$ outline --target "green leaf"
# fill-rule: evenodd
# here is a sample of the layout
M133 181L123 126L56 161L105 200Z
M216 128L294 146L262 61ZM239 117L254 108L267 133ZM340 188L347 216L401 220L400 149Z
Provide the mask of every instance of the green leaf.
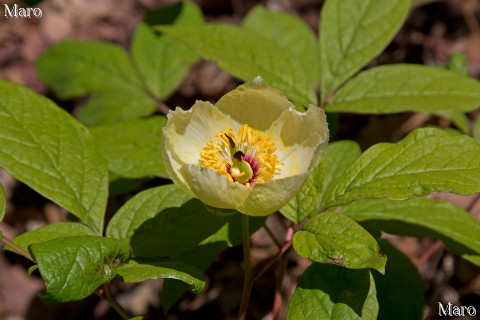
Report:
M282 92L296 102L304 105L316 104L316 97L308 76L303 70L303 66L294 55L284 49L271 40L248 29L227 25L209 23L204 25L191 27L187 26L177 27L156 27L161 31L192 48L205 58L215 61L221 67L233 75L245 81L250 81L260 75L265 81Z
M118 239L124 239L129 241L137 229L148 220L153 218L165 209L179 207L192 198L182 191L173 184L169 184L140 192L133 197L120 208L109 222L106 232L106 236Z
M420 112L435 112L441 110L454 110L466 112L474 109L480 105L480 83L475 80L444 69L418 65L398 64L377 67L361 73L338 91L332 103L326 107L326 111L333 112L343 112L366 113L384 114L409 111Z
M63 99L68 98L80 97L93 92L104 92L119 91L127 93L136 93L144 91L139 78L135 75L135 71L126 52L119 46L104 42L76 40L68 40L51 47L48 51L41 55L37 61L37 68L40 76L44 82L52 88L57 95Z
M464 133L468 133L469 131L469 127L468 118L463 112L455 110L445 110L441 111L437 111L432 113L434 114L441 117L445 117L451 120L454 125Z
M40 76L45 83L52 88L56 95L63 99L80 97L91 93L100 94L87 102L84 109L79 114L79 120L89 126L112 123L128 119L148 115L156 109L156 103L147 94L126 52L119 46L105 42L74 40L67 40L52 47L37 60L37 69Z
M151 279L166 278L177 279L193 287L193 292L196 293L201 291L205 287L205 283L203 273L193 266L179 262L166 261L130 260L128 264L123 265L118 268L118 274L124 282L130 283L133 282L139 282Z
M328 146L326 155L328 159L328 170L322 182L323 186L323 193L321 199L321 207L323 207L329 198L331 193L340 179L344 174L348 167L362 154L359 146L356 142L347 140L331 143Z
M480 143L480 116L477 116L474 121L473 130L473 137L474 137L476 141Z
M216 232L231 219L231 216L223 216L212 213L199 201L190 197L174 185L168 185L143 191L128 201L113 217L107 228L107 236L114 238L129 240L136 257L165 257L178 254L195 246L203 240Z
M422 198L417 198L404 201L392 201L381 199L375 199L358 201L336 209L341 213L359 222L367 222L369 226L373 226L388 233L412 236L429 236L441 239L458 254L480 254L480 224L471 214L456 206L446 201L435 201Z
M401 26L407 15L411 4L411 0L327 0L322 9L320 23L320 64L322 96L324 98L336 89L346 80L363 66L380 53L388 44Z
M55 239L47 242L32 244L29 249L39 268L40 273L46 284L46 291L43 295L44 299L54 302L64 302L81 300L93 293L99 286L113 279L117 273L117 267L130 259L131 250L126 242L114 239L91 236L75 236Z
M421 319L425 302L423 281L416 267L410 260L410 259L384 239L380 239L379 244L383 252L387 254L389 260L386 266L386 270L385 275L373 274L377 291L377 295L379 304L379 309L378 320L387 320Z
M461 52L456 52L450 56L447 68L452 71L464 76L468 76L468 62L467 58L465 54Z
M318 165L311 172L305 183L297 194L280 210L282 214L294 223L298 224L307 216L316 215L327 200L329 194L337 182L351 163L359 157L361 153L358 144L352 141L345 140L343 141L335 142L328 145L326 153Z
M200 200L196 199L192 199L178 207L174 207L166 208L150 219L141 224L135 231L131 238L130 242L133 250L136 257L144 257L149 258L173 256L192 248L216 232L231 219L231 216L218 215L210 212Z
M21 248L27 251L30 244L39 243L50 241L59 238L67 237L71 236L90 235L94 235L94 232L88 227L82 224L74 222L59 222L57 223L49 224L34 230L26 232L14 238L13 242ZM13 249L8 247L7 249L11 250Z
M281 213L291 221L297 224L301 223L306 217L319 211L320 209L320 202L324 187L323 182L327 173L327 169L329 164L327 157L324 157L316 167L311 172L303 186L296 194L280 211Z
M161 148L162 144L162 130L167 121L166 117L160 116L144 119L136 119L109 125L95 127L90 130L98 146L100 151L109 164L109 169L113 172L127 178L139 178L149 176L153 176L168 177L168 176L163 164Z
M250 11L243 21L243 27L256 32L270 39L283 49L288 51L300 61L306 74L310 77L310 82L312 89L319 81L320 76L317 58L318 56L318 47L316 37L312 30L303 20L296 16L283 12L269 10L264 7L259 5Z
M379 308L376 293L375 283L369 270L355 270L347 269L332 265L318 264L313 264L306 270L301 279L290 302L286 320L293 320L301 319L308 320L336 320L353 319L358 320L363 319L373 320L377 318Z
M347 169L332 192L333 198L326 203L327 207L346 204L357 200L369 198L385 198L399 200L426 195L435 192L446 191L464 195L480 192L480 145L468 136L453 134L434 128L413 130L404 140L394 144L388 143L380 143L370 148Z
M142 93L136 93L117 91L105 93L98 96L97 95L88 100L83 106L78 115L78 120L88 126L95 126L109 124L114 124L120 121L147 116L156 110L156 103L150 98Z
M197 55L182 44L169 37L155 35L152 29L146 23L141 23L136 29L132 44L132 54L139 71L150 91L159 99L163 99L169 96L179 84L189 69L190 65L198 60ZM201 11L194 3L184 1L181 5L181 10L174 23L184 25L197 25L202 23L203 19Z
M326 212L315 217L306 223L302 230L295 233L292 244L295 250L300 256L311 259L317 262L323 262L332 263L354 269L373 268L384 274L385 265L387 260L385 256L381 254L379 247L375 239L365 230L353 220L343 215L331 212Z
M5 214L6 206L6 199L3 187L0 183L0 221L2 221Z
M108 172L107 165L97 149L87 129L49 100L20 85L0 81L0 95L2 99L0 103L0 165L16 178L71 212L95 230L98 235L102 232L104 214L108 192Z

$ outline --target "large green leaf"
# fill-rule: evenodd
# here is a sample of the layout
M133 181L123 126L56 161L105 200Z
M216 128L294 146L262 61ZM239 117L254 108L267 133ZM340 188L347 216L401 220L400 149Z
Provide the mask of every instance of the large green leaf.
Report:
M164 257L176 255L197 245L203 240L216 232L231 219L231 216L225 216L210 212L205 205L198 200L190 197L173 185L168 185L143 191L128 201L113 217L107 228L107 235L116 238L129 240L134 251L136 257L151 258Z
M385 48L399 29L405 19L411 4L411 0L327 0L322 10L320 22L320 63L322 98L336 89L346 80Z
M126 52L119 46L105 42L72 40L68 40L53 46L37 59L37 68L40 76L45 83L50 86L60 98L74 98L94 93L95 95L80 112L79 119L88 126L104 124L147 115L155 110L156 104L147 94Z
M113 279L117 273L117 267L130 259L131 249L125 241L93 236L75 236L59 238L46 242L32 244L29 248L32 255L46 284L46 292L42 297L53 302L63 302L80 300L90 295L102 284Z
M430 236L442 239L448 245L459 254L475 254L480 255L480 224L471 214L456 206L448 202L442 201L435 201L422 198L417 198L404 201L392 201L381 199L374 199L357 201L342 207L337 208L338 211L359 222L365 222L369 225L389 233L413 236Z
M332 263L354 269L369 268L373 268L383 273L385 268L386 258L380 251L379 247L375 239L365 230L353 220L343 215L331 212L326 212L313 218L306 223L302 230L295 233L292 244L295 250L299 255L313 260L317 262L323 262Z
M34 230L26 232L14 238L13 241L16 245L25 250L28 250L29 245L36 243L40 243L50 241L59 238L71 236L90 235L94 235L93 231L88 227L82 224L75 222L59 222L57 223L49 224Z
M382 66L365 71L350 81L338 91L332 103L325 108L330 112L343 112L383 114L408 111L423 112L435 112L443 110L453 110L466 112L474 109L480 105L480 82L451 71L439 68L417 65L400 64L396 65Z
M257 6L249 12L243 21L243 27L247 29L253 30L270 39L285 50L289 51L293 55L298 58L305 72L309 75L312 89L318 82L320 77L318 63L318 47L316 37L312 30L303 20L296 16L283 12L269 10L262 6Z
M189 69L190 65L198 59L196 54L182 44L169 37L155 35L151 27L144 23L140 23L135 32L132 42L132 54L139 72L143 78L147 87L159 99L167 98L179 84ZM192 25L201 24L203 20L202 14L199 8L194 3L186 1L175 5L180 7L180 11L174 23L184 25Z
M302 66L296 57L268 38L244 28L236 27L232 25L225 25L212 23L199 26L158 27L158 29L192 48L205 58L213 60L233 75L246 81L250 81L259 75L268 83L278 89L295 102L305 105L316 103L315 93L308 77Z
M389 260L386 266L386 270L385 275L373 274L378 295L379 309L378 320L404 320L406 319L417 320L422 319L423 308L425 304L423 281L416 267L407 256L406 256L384 239L380 239L379 244L383 252L387 254Z
M2 185L0 185L0 221L3 220L4 214L5 216L6 204L6 200L4 190Z
M205 283L203 273L195 267L181 262L163 261L135 260L130 260L128 264L124 264L118 268L118 274L124 282L139 282L151 279L166 278L177 279L193 287L193 292L199 292L205 287Z
M472 194L480 191L480 145L474 140L468 136L453 134L434 128L413 130L404 140L394 144L388 143L380 143L370 148L347 169L331 194L332 198L326 203L327 207L345 204L361 199L372 198L386 198L399 200L426 195L434 192L447 191L459 194Z
M375 283L372 276L368 270L357 270L347 269L333 265L317 264L313 264L306 270L301 279L290 302L286 320L293 320L301 319L306 320L338 320L351 319L358 320L362 319L367 320L376 320L379 308L376 293Z
M113 172L124 177L131 178L139 178L149 176L169 177L168 176L164 167L161 153L162 139L162 130L168 119L162 116L145 119L135 119L110 125L100 126L91 129L91 132L102 154L109 163L109 169Z
M153 218L165 209L175 207L179 207L192 198L182 191L173 184L148 189L137 194L122 206L115 214L108 224L106 232L107 236L113 238L130 240L136 229L148 220Z
M49 100L20 85L2 81L0 85L0 95L2 99L0 103L0 165L15 177L48 198L70 211L94 229L98 234L102 232L104 214L108 192L108 172L107 165L97 149L87 129Z

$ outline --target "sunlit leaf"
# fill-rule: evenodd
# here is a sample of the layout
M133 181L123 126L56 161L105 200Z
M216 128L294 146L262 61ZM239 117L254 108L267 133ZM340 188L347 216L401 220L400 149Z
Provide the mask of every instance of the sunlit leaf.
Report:
M98 233L102 232L104 214L108 192L108 173L107 164L100 154L88 130L79 123L63 110L47 99L22 86L7 82L0 82L0 95L2 99L0 103L0 165L16 178L48 198L70 211L92 228Z
M301 231L295 233L292 244L295 250L299 255L313 260L317 262L331 263L354 269L369 268L373 268L383 273L385 268L386 258L380 251L379 247L375 239L365 230L353 220L343 215L331 212L327 212L316 216L307 222Z
M115 277L117 273L117 267L130 259L131 250L126 242L114 239L91 236L74 236L59 238L46 242L32 244L29 249L38 266L40 273L46 284L46 292L41 296L45 299L54 302L63 302L81 300L93 293L99 286Z
M480 223L471 214L460 208L446 201L435 201L422 198L417 198L403 201L392 201L381 199L377 199L357 201L342 207L337 208L338 211L359 222L365 222L369 225L389 233L402 235L417 236L428 236L442 239L446 244L459 254L480 254Z
M215 61L221 67L233 75L245 81L250 81L259 75L268 83L278 89L295 102L305 105L316 103L316 97L308 77L298 59L293 55L268 38L244 28L237 27L232 25L210 23L200 26L190 27L186 26L162 27L156 28L192 48L205 58Z
M326 206L333 206L345 204L361 199L374 198L386 198L399 200L422 196L435 192L447 191L459 194L472 194L480 191L480 145L474 140L468 136L453 134L434 128L416 129L400 142L394 144L388 143L381 143L372 147L362 154L345 172L336 185Z
M323 98L336 89L347 79L382 51L388 44L399 29L406 17L411 4L411 0L327 0L322 9L320 23L320 64L322 96Z
M445 110L471 111L480 105L480 82L475 80L444 69L418 65L398 64L377 67L361 73L339 90L331 104L326 107L327 112L343 112L384 114L409 111L422 112L433 112Z

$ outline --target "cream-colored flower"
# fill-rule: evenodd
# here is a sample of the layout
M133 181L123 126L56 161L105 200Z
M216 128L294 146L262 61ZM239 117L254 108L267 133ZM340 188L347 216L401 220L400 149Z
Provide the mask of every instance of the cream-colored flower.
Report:
M178 108L168 114L168 121L163 131L163 159L168 172L173 181L182 188L208 205L219 208L234 209L251 216L267 215L278 210L295 195L305 181L310 171L319 162L328 141L328 128L323 110L311 105L305 113L297 112L285 96L265 83L261 78L257 77L254 81L245 84L226 94L214 105L208 102L197 101L188 112Z

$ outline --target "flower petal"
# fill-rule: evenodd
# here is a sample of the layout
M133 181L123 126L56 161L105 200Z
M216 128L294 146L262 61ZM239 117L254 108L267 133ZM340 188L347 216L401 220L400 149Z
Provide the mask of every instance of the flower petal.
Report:
M270 180L264 183L254 185L248 199L235 209L250 216L261 216L270 214L280 209L292 198L305 182L308 176L308 172L303 174L289 177L286 178Z
M254 80L244 84L224 95L216 104L219 110L229 115L233 119L241 124L248 124L253 128L262 131L266 131L275 120L286 110L292 106L291 102L281 93L268 85L259 77Z
M174 157L178 158L179 162L183 163L198 164L200 153L206 143L214 138L216 134L233 126L232 120L229 117L218 110L215 106L208 102L197 101L191 109L187 111L178 108L174 111L168 114L169 119L164 131L164 136L168 136L170 144L166 147L171 148Z
M228 209L236 209L240 204L244 203L253 189L242 184L229 181L226 177L217 173L214 170L197 165L185 164L180 170L180 172L189 186L194 195L203 202L214 207Z
M277 152L280 161L284 163L278 177L281 178L307 172L318 163L323 150L327 145L329 134L325 114L322 109L311 105L305 114L296 111L292 108L283 112L279 118L274 122L267 134L277 146Z

